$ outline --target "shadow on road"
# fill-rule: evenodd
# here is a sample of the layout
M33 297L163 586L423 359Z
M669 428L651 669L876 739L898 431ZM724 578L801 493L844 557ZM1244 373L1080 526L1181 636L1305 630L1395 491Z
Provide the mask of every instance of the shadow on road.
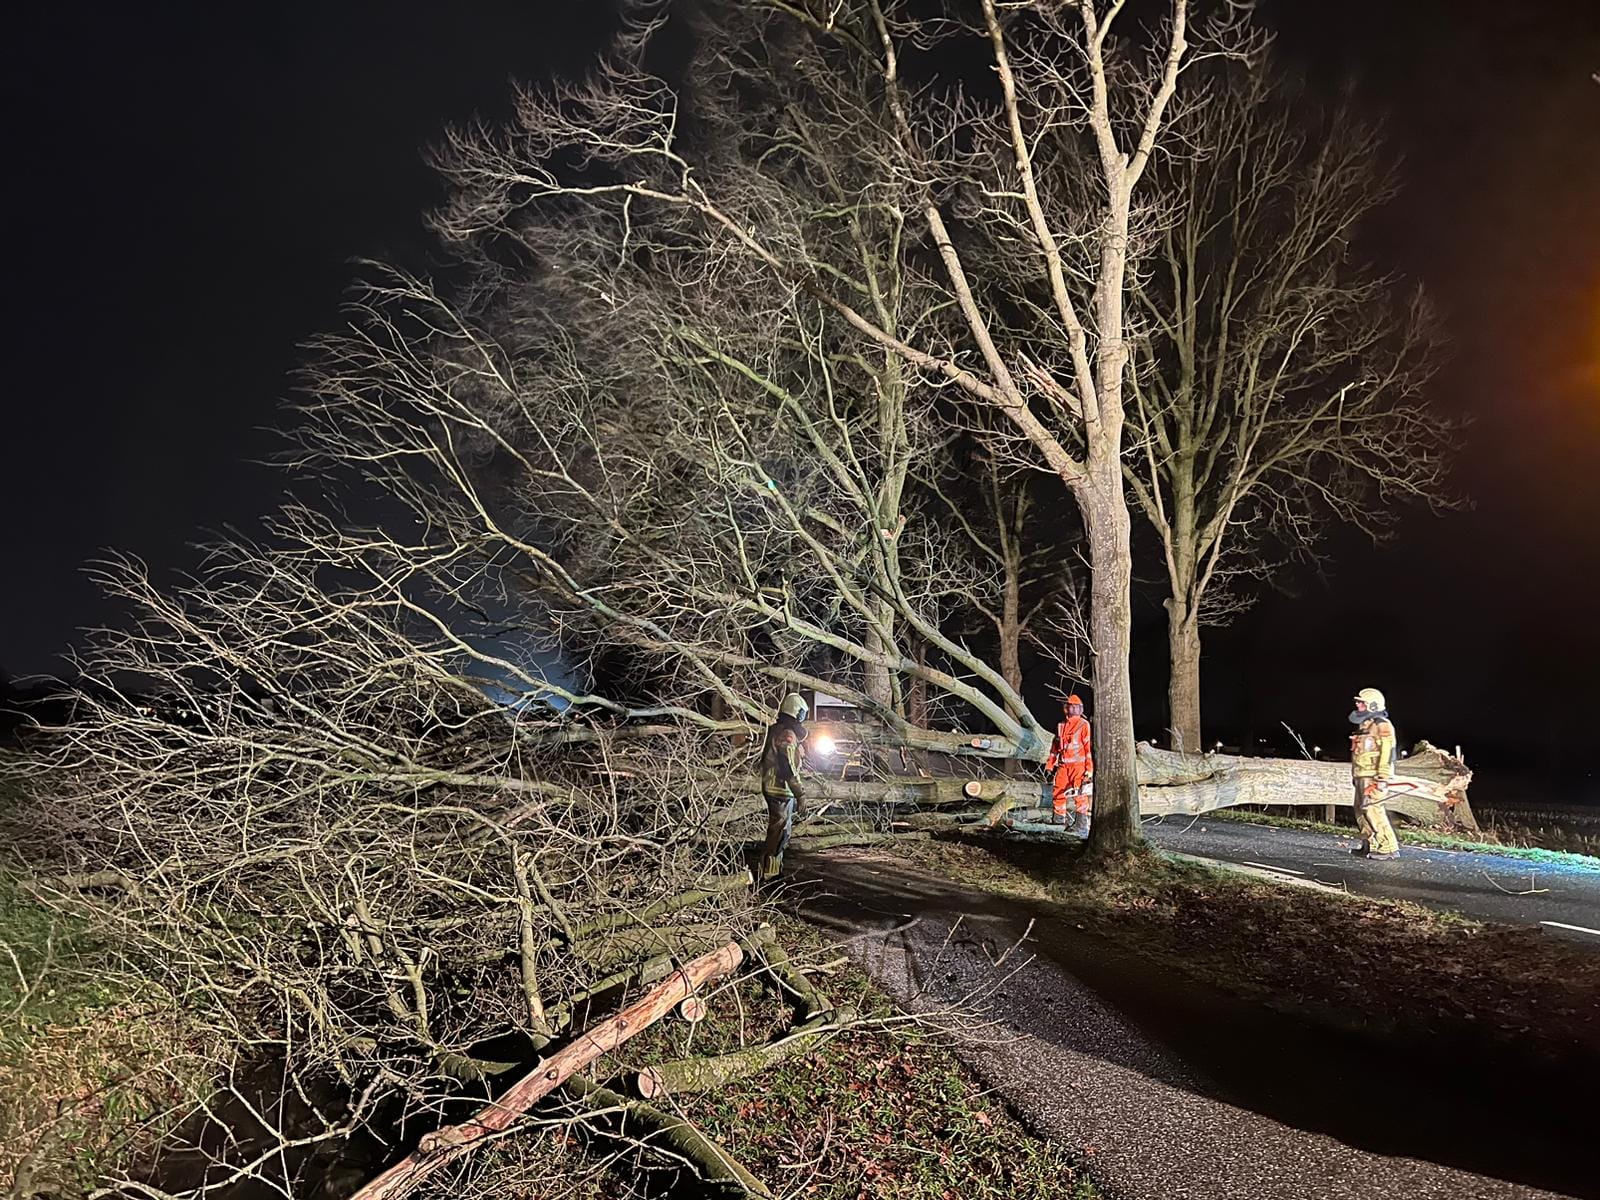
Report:
M975 943L993 961L1028 931L1021 952L1049 962L1087 986L1105 1005L1170 1054L1151 1056L1128 1046L1100 1044L1043 996L1011 994L1001 971L987 1007L1011 1028L1299 1129L1318 1132L1365 1151L1432 1162L1486 1176L1577 1196L1600 1196L1600 1181L1594 1170L1592 1079L1487 1046L1414 1046L1393 1037L1339 1029L1250 1002L1170 971L1078 928L1052 905L1000 896L929 876L885 858L816 854L800 857L800 871L781 899L786 909L842 937L892 930L918 985L930 998L941 998L940 935L911 937L907 922L952 930L946 944L952 952Z

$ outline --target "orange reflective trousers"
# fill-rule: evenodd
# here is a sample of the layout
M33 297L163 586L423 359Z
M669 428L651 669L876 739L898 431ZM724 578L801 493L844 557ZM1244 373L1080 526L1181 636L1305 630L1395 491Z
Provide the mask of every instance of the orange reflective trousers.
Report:
M1093 768L1090 724L1083 716L1073 716L1059 724L1046 766L1054 770L1052 801L1054 816L1064 818L1071 807L1081 814L1087 814L1090 809L1089 797L1083 791L1084 781Z

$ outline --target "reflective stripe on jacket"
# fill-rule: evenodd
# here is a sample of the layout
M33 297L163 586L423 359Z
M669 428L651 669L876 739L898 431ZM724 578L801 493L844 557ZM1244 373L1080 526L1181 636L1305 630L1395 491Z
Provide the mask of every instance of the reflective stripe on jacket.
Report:
M1084 716L1071 716L1059 724L1046 765L1049 770L1061 765L1083 763L1092 767L1091 727L1089 722Z
M1355 778L1393 778L1396 753L1396 732L1391 722L1385 718L1375 718L1364 722L1357 733L1351 736L1352 754L1352 773Z
M803 735L803 727L791 717L782 716L768 731L760 760L763 795L770 799L803 799L798 779L800 741Z

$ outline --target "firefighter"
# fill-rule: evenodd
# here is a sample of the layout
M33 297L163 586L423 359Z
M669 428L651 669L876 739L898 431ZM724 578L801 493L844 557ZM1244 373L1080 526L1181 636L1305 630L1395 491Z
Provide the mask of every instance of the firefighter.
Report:
M761 785L769 816L768 826L758 871L758 881L775 879L781 873L783 854L789 840L797 803L803 803L804 796L799 779L801 744L806 736L804 723L809 711L806 701L799 694L789 693L781 702L778 719L768 730L761 757Z
M1093 774L1090 722L1083 716L1083 702L1077 694L1071 694L1063 702L1064 719L1058 726L1045 769L1054 772L1052 797L1054 822L1067 825L1069 808L1073 809L1071 826L1074 832L1087 832L1090 804L1085 785Z
M1374 859L1392 859L1398 857L1399 847L1384 806L1393 779L1396 754L1396 735L1382 692L1366 687L1355 695L1355 707L1348 719L1358 730L1351 738L1355 817L1362 836L1362 845L1351 853Z

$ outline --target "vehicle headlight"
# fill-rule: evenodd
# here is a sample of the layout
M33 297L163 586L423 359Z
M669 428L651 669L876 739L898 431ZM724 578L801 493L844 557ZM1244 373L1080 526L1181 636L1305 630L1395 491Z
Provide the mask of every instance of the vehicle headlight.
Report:
M825 734L820 734L812 740L812 747L817 755L821 757L827 757L832 755L837 747L833 738Z

